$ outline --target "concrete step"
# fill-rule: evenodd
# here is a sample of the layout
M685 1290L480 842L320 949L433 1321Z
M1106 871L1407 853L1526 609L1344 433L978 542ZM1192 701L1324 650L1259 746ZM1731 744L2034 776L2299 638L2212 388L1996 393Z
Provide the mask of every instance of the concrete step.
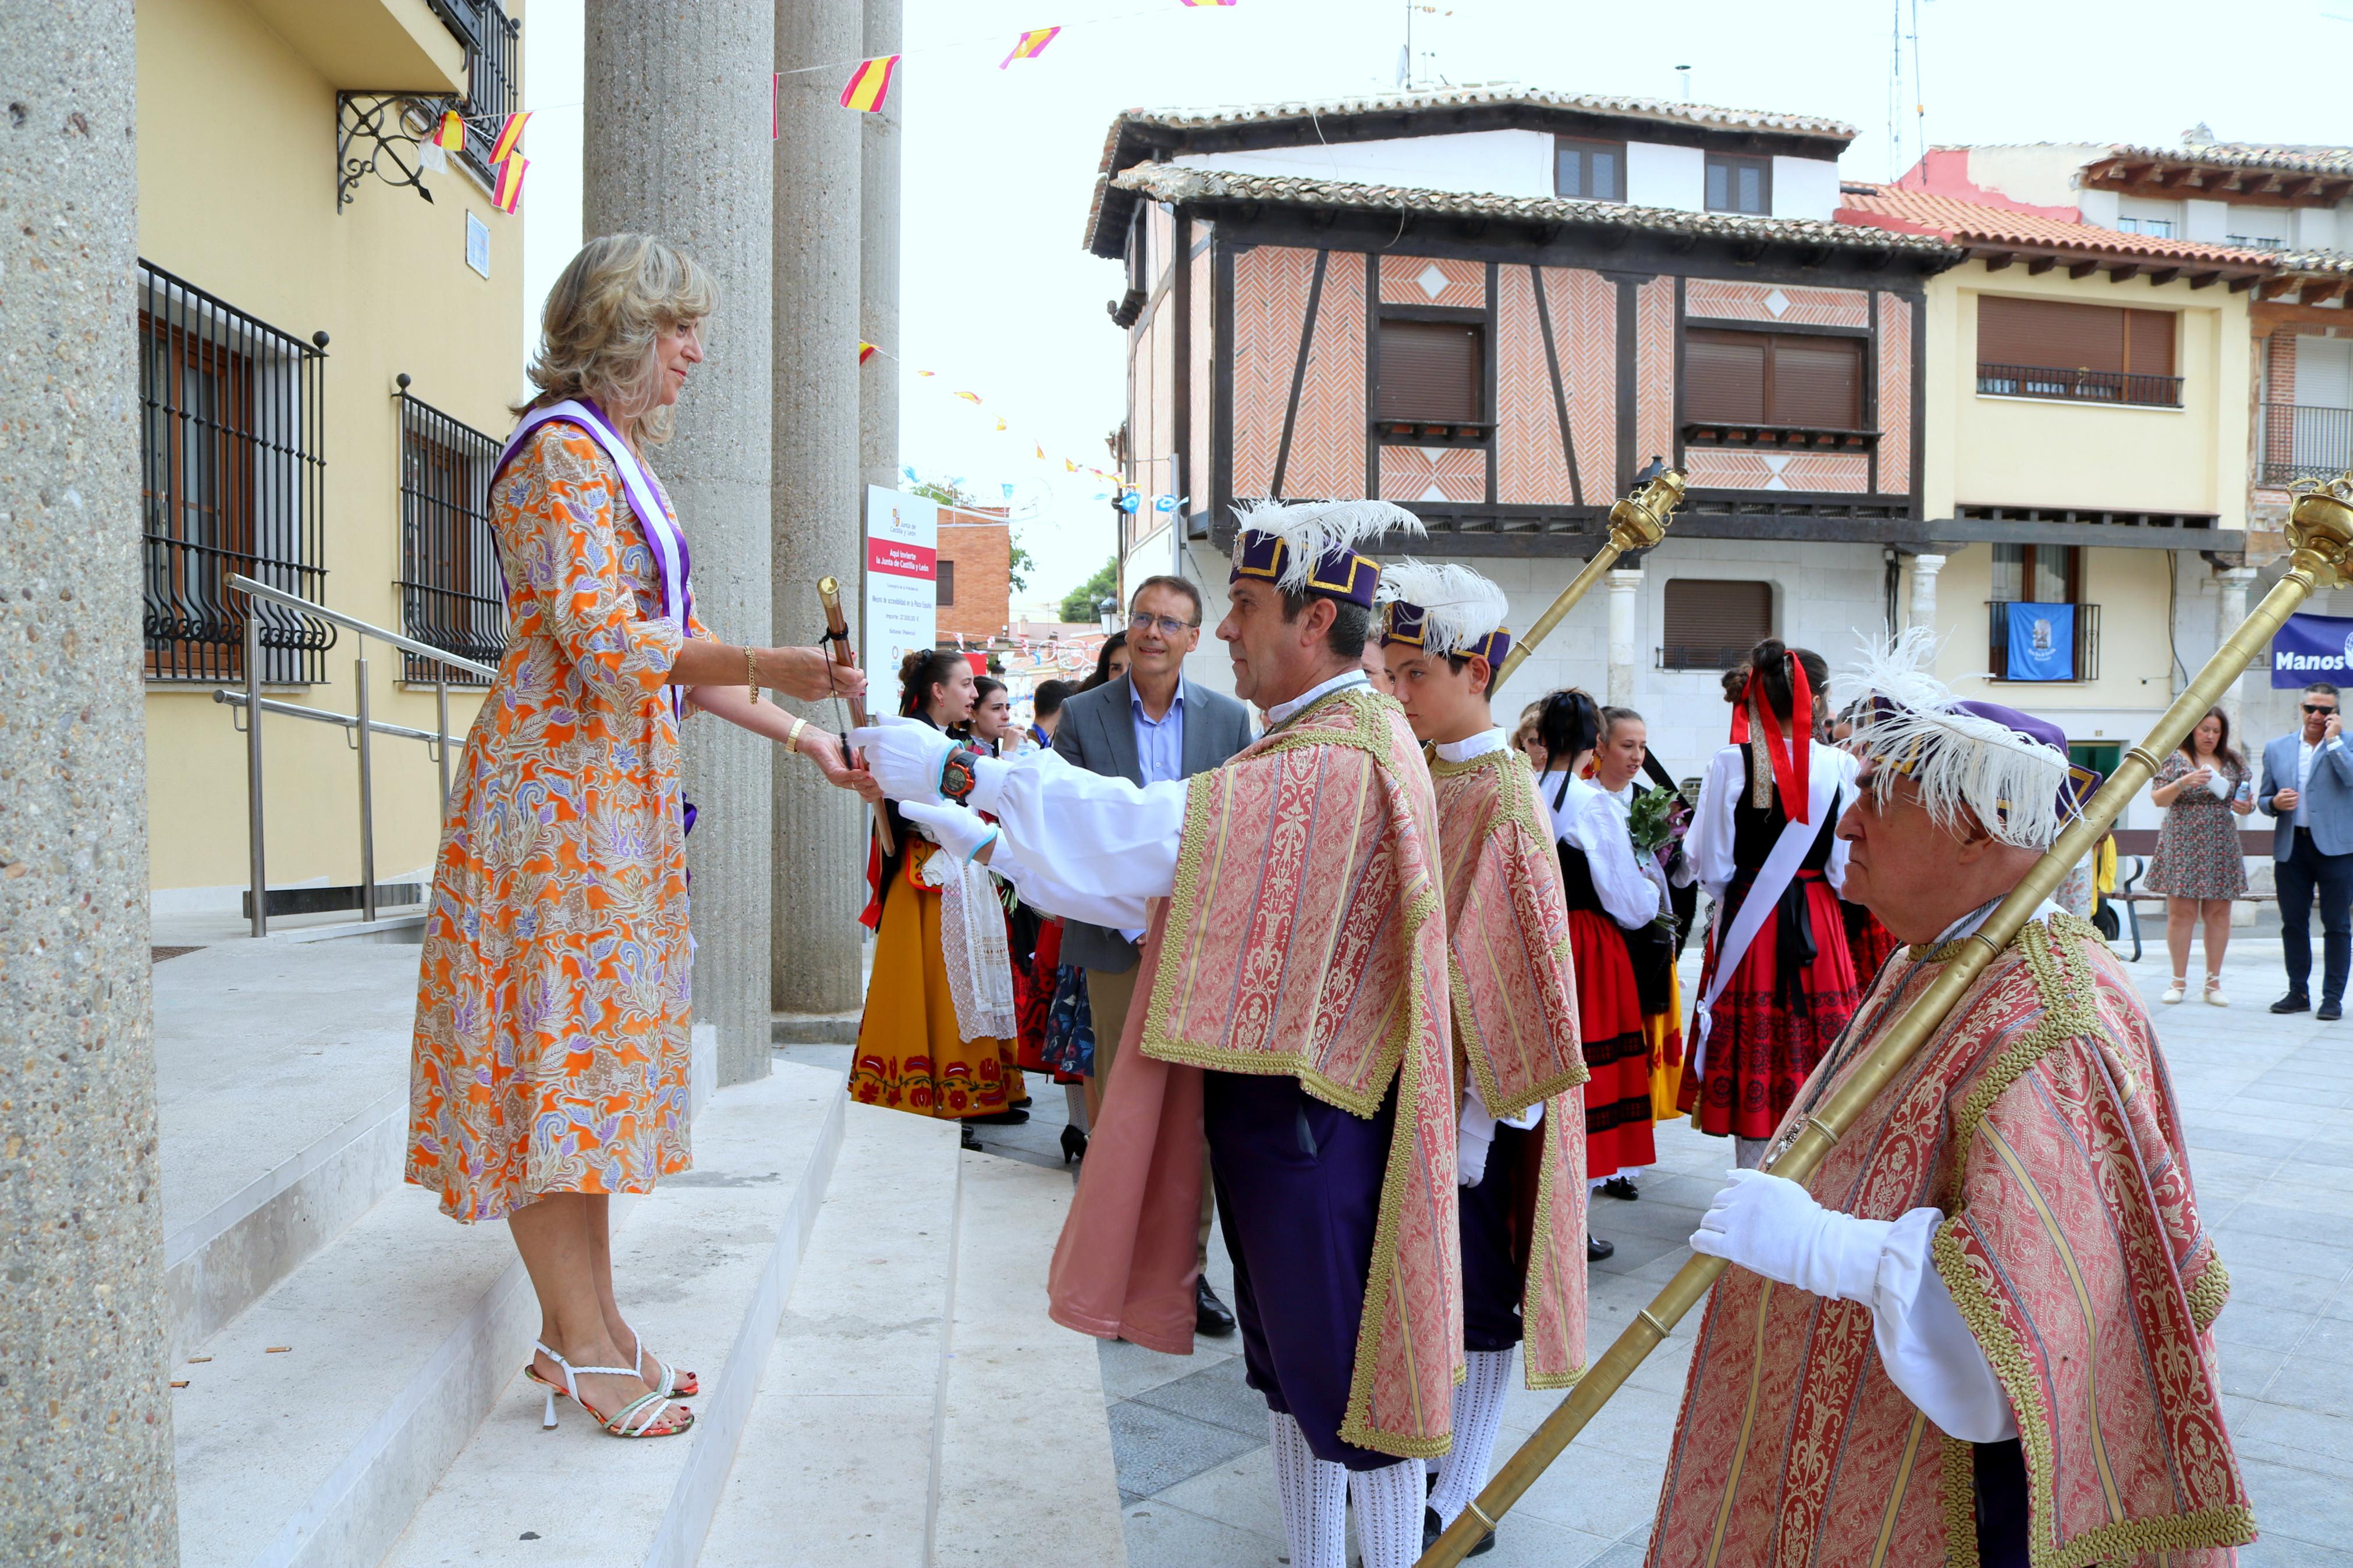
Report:
M850 1105L842 1157L702 1563L704 1568L759 1568L804 1563L881 1568L1018 1562L1124 1564L1127 1559L1094 1342L1056 1327L1045 1317L1045 1271L1072 1188L1068 1175L1010 1159L959 1152L952 1126L879 1108Z
M345 1568L383 1559L463 1450L478 1483L496 1486L510 1503L549 1517L569 1507L570 1483L534 1482L530 1466L481 1447L486 1414L538 1434L538 1407L516 1375L539 1325L536 1305L504 1226L459 1226L439 1214L432 1194L397 1187L202 1347L204 1360L181 1367L174 1417L183 1563L206 1568ZM723 1396L722 1352L765 1290L778 1305L828 1174L839 1128L839 1085L830 1075L793 1068L718 1096L695 1128L697 1168L645 1199L615 1202L616 1266L649 1345L680 1352L705 1346L706 1387ZM565 1450L602 1439L575 1408L566 1430L543 1436ZM572 1460L571 1474L596 1495L596 1462L615 1457L593 1450ZM689 1448L712 1435L700 1429L692 1437L638 1449ZM772 1308L757 1339L764 1350L775 1321Z
M457 1563L690 1568L700 1550L723 1488L840 1145L846 1106L837 1077L787 1064L764 1080L717 1092L694 1127L695 1170L659 1184L614 1240L614 1269L622 1295L649 1346L701 1374L694 1431L681 1438L631 1441L603 1435L575 1405L562 1404L557 1431L543 1430L541 1392L518 1375L537 1322L534 1317L515 1340L488 1412L382 1559L385 1568L432 1568ZM354 1552L332 1562L367 1563L377 1558Z

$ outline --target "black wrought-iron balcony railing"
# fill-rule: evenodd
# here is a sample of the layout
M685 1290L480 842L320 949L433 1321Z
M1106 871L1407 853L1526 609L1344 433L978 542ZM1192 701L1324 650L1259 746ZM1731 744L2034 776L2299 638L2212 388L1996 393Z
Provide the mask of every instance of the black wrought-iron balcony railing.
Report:
M2183 378L2084 369L1979 363L1978 390L1980 395L2101 403L2109 405L2181 407Z
M2015 601L1989 601L1989 670L1995 680L2059 679L2083 683L2099 679L2101 605L2077 602L2065 605ZM2041 635L2034 622L2052 618L2036 614L2062 608L2073 609L2073 633L2063 635L2067 649L2063 667L2072 673L2046 678L2021 668L2013 673L2010 658L2013 629L2033 638ZM2036 648L2037 654L2055 654L2060 650L2056 646ZM2054 624L2048 630L2058 632Z
M2260 483L2284 486L2300 479L2333 479L2353 468L2353 408L2270 403L2263 404L2258 460Z

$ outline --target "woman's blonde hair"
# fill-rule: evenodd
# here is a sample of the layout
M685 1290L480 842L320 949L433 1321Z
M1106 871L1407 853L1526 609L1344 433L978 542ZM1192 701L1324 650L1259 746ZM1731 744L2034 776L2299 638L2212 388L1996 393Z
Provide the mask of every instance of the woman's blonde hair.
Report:
M653 348L659 334L709 317L716 300L709 273L692 258L658 236L622 232L590 239L566 266L548 294L543 314L541 344L527 374L541 393L515 412L574 398L594 398L615 420L635 420L638 441L658 445L671 437L671 409L658 405L659 363Z

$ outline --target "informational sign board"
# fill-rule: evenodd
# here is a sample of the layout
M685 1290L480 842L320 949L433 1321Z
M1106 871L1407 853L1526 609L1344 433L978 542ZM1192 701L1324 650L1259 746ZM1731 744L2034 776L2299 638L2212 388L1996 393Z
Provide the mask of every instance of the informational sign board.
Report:
M861 613L858 627L861 665L868 670L871 685L870 707L878 711L895 711L897 669L908 651L932 648L936 644L937 504L922 497L871 485L867 489L866 554Z
M2279 689L2298 689L2319 680L2341 686L2353 682L2353 618L2299 613L2289 617L2274 636L2271 647L2271 687Z

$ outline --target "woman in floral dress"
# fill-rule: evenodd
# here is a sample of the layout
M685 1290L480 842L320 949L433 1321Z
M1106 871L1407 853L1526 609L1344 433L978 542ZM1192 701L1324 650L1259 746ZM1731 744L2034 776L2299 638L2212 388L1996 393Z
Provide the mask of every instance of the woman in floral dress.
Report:
M2204 1001L2220 1007L2228 1004L2220 987L2220 974L2228 941L2231 905L2248 887L2237 821L2253 810L2249 765L2231 743L2228 716L2219 707L2210 711L2154 776L2150 800L2166 811L2145 885L2168 896L2168 945L2172 963L2172 983L2161 998L2168 1005L2183 1001L2192 938L2202 920L2205 941Z
M688 1168L689 962L684 837L692 816L680 792L680 721L696 708L793 747L839 783L850 777L831 738L754 696L752 681L807 698L863 690L863 676L833 670L818 649L751 648L718 643L692 615L686 542L643 455L670 434L670 410L696 363L713 291L702 268L658 237L617 234L584 247L550 291L533 379L539 388L491 482L491 504L511 626L499 676L474 721L448 808L421 961L406 1179L438 1193L443 1211L463 1223L505 1219L538 1295L543 1320L530 1378L577 1400L610 1433L634 1437L678 1435L691 1426L692 1374L672 1372L639 1344L616 1306L610 1263L608 1200Z

